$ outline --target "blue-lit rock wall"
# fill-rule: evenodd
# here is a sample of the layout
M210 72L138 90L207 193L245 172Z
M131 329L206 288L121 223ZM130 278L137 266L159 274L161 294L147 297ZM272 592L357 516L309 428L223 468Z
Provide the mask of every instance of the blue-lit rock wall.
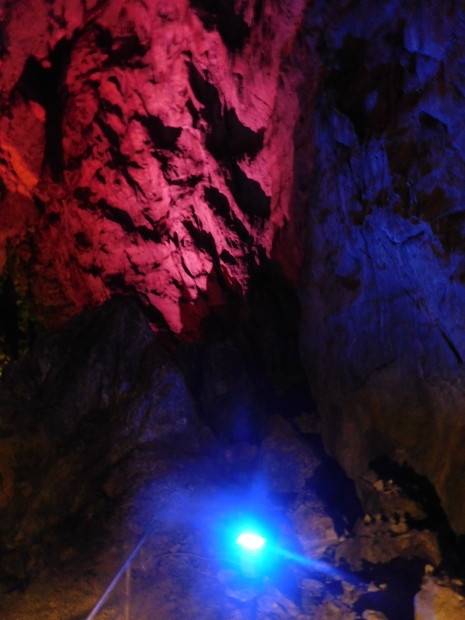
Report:
M365 493L364 477L370 461L383 454L400 463L406 463L432 481L455 531L465 534L465 378L463 361L465 354L465 16L460 2L413 2L399 0L387 3L369 1L316 3L306 17L312 44L320 55L324 74L316 106L314 126L315 158L310 201L307 262L302 279L303 322L300 347L322 417L325 444L356 481L361 495Z

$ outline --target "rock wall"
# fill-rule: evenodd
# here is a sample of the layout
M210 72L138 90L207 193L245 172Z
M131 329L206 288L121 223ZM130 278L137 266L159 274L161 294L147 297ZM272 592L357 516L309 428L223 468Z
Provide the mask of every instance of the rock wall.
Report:
M323 421L325 444L357 482L361 496L366 492L363 479L369 463L384 454L397 463L406 463L432 481L456 533L465 534L464 490L465 392L463 359L465 355L464 224L465 175L464 108L465 96L463 6L458 2L413 3L397 0L385 4L367 1L316 3L308 16L307 26L326 70L316 103L314 133L316 154L309 209L310 222L307 263L303 275L303 302L302 354Z
M252 268L272 258L280 258L288 276L296 277L302 254L298 230L302 219L293 196L294 132L300 114L298 94L305 80L305 97L311 99L317 83L304 39L299 34L306 0L245 0L212 2L208 0L94 1L29 0L4 4L2 15L0 83L2 115L0 123L0 195L3 223L0 235L0 269L12 276L18 296L31 298L35 314L54 326L89 305L100 304L115 292L140 296L155 328L171 331L184 339L196 338L202 318L228 301L228 295L244 296Z
M81 558L90 551L92 539L99 535L108 537L111 524L125 524L127 530L138 525L138 521L145 509L141 503L134 507L135 497L146 486L167 478L199 452L199 423L192 397L177 366L151 330L138 305L127 300L111 300L100 308L88 310L70 321L64 328L37 341L34 353L8 368L0 382L0 589L2 594L28 584L32 576L42 572L50 559L57 558L62 548L72 546Z

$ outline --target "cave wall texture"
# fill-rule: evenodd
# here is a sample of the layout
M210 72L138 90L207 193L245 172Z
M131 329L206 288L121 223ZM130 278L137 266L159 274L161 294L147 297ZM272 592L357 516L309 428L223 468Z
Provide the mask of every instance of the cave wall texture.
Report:
M139 297L154 328L188 341L198 339L204 319L213 313L224 313L247 295L254 275L274 262L300 292L302 304L301 354L321 417L325 445L356 481L362 498L367 464L381 455L407 463L432 481L456 533L465 534L464 388L463 383L465 276L464 229L464 14L461 3L354 0L309 3L304 0L86 0L24 0L2 2L0 49L0 264L4 308L9 307L3 335L5 350L14 357L19 343L10 334L18 321L10 299L27 307L31 316L53 328L90 305L98 305L116 293ZM258 316L254 321L257 332L270 326Z
M305 0L272 3L187 0L140 2L53 2L32 0L4 4L1 76L3 114L1 132L2 211L7 224L2 230L0 268L6 264L8 247L14 248L18 289L29 287L39 313L49 323L61 322L87 305L100 303L116 292L137 294L152 311L152 322L188 339L195 337L200 321L212 307L224 304L228 293L242 295L246 289L250 265L273 255L288 257L282 264L295 275L300 258L294 232L301 218L293 215L293 133L300 114L298 90L313 72L301 41L295 42L305 7ZM295 255L280 250L284 242L295 249ZM287 68L301 65L298 71Z
M309 17L319 32L317 45L327 71L316 102L313 132L315 143L315 165L308 206L310 218L307 262L304 271L302 352L322 418L326 445L358 483L363 496L362 471L366 463L384 453L397 462L407 462L433 482L456 532L465 533L464 488L465 391L463 364L465 342L464 247L464 96L465 92L463 10L460 2L403 2L377 3L365 1L313 7ZM322 15L329 27L318 29Z

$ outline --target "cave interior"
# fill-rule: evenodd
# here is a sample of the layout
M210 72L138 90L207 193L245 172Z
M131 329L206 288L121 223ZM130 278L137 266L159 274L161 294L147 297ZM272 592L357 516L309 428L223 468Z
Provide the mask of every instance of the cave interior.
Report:
M465 5L462 1L287 0L2 0L0 7L0 616L7 620L465 620Z

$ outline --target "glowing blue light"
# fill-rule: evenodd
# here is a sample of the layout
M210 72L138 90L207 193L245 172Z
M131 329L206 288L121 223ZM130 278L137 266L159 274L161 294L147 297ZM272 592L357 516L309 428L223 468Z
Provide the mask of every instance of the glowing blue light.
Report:
M236 541L239 545L245 549L252 551L258 551L262 549L265 544L266 540L264 538L257 534L249 532L244 532L239 535Z

